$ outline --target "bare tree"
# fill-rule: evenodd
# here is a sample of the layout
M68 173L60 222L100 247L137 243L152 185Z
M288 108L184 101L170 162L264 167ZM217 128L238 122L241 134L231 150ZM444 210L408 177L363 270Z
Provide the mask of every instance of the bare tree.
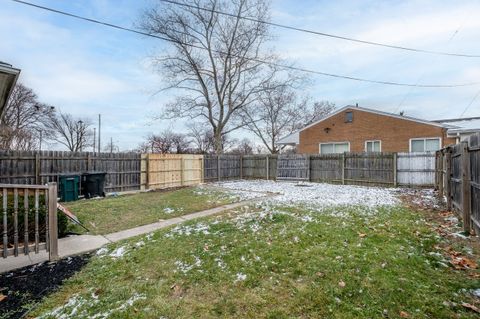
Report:
M116 142L111 139L110 139L104 147L104 152L112 153L121 151L120 150L120 148Z
M294 88L287 84L280 83L271 89L264 90L260 96L258 103L242 110L243 118L246 128L253 133L259 138L270 153L275 154L280 152L280 147L276 144L280 138L323 117L334 109L334 104L327 102L320 102L310 103L309 98L300 98Z
M47 136L49 132L45 129L44 125L48 118L54 111L54 107L40 103L37 96L33 90L19 83L15 87L6 106L4 115L0 124L0 148L7 150L31 150L36 148L40 139L40 134Z
M187 135L190 139L192 145L196 153L205 154L212 152L213 148L213 135L211 130L205 125L198 123L194 122L188 126L189 131Z
M70 114L59 111L50 116L48 121L45 125L52 133L50 140L51 140L67 147L67 149L73 152L81 151L85 148L92 145L93 132L90 128L92 124L91 119L85 118L75 117Z
M166 89L181 89L184 93L173 102L168 104L162 117L166 118L187 117L194 119L202 119L209 124L213 134L215 151L220 154L224 149L222 140L226 134L241 127L243 123L235 121L241 110L254 102L258 94L279 70L267 66L263 61L271 61L275 59L273 55L263 53L263 49L269 38L269 32L266 24L240 18L247 17L265 21L269 21L269 6L266 0L178 0L190 7L162 3L144 12L140 26L145 32L166 38L173 43L173 48L169 53L154 59L167 83ZM228 17L218 14L216 10L231 12L236 17ZM204 10L195 7L210 9Z
M228 152L232 154L250 155L254 153L254 146L252 142L252 141L247 138L244 138L240 140L235 140L232 149Z

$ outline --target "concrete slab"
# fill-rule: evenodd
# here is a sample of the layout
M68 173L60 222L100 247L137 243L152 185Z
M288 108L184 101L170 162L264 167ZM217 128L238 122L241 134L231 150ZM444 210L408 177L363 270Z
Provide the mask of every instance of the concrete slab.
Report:
M206 217L243 206L248 205L272 195L272 194L253 199L236 203L225 205L207 210L178 217L138 227L105 235L106 236L96 235L86 235L72 236L60 239L58 243L60 258L86 253L96 250L111 242L116 242L133 237L146 234L157 230L198 218ZM38 254L22 255L18 257L9 257L5 259L0 259L0 273L46 261L48 261L48 253L44 251Z

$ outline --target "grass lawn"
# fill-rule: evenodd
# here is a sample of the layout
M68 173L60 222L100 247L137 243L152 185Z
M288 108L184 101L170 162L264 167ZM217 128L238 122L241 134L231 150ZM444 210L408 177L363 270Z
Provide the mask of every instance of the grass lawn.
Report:
M223 216L194 221L110 246L101 250L84 269L73 277L56 293L44 300L32 315L50 318L121 318L395 318L478 318L478 314L461 306L461 302L474 303L469 290L480 287L478 276L471 278L449 266L439 247L444 240L426 224L424 213L400 206L373 208L351 207L324 208L321 212L311 212L302 208L262 207L246 208Z
M162 219L167 219L215 207L234 202L240 200L236 196L223 192L210 189L203 187L194 187L167 191L158 191L119 196L102 199L81 200L74 202L64 203L80 220L90 231L91 234L105 234L127 229L156 222ZM84 229L77 225L72 224L70 230L77 233L87 233Z

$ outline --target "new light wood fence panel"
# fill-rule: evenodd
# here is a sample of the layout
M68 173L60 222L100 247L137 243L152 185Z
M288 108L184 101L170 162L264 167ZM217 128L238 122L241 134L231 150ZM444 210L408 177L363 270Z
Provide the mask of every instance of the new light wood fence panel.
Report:
M203 155L165 154L146 154L142 156L142 183L144 183L146 189L159 189L195 185L200 184L203 180Z
M435 171L436 162L440 159L435 157L435 153L429 152L425 152L423 153L397 153L397 181L399 185L408 186L433 186L436 178Z
M86 172L91 172L106 173L105 192L112 192L134 190L140 189L140 154L132 153L104 153L96 154L89 152L76 152L50 151L0 151L0 183L33 185L34 184L42 185L51 182L58 182L60 175L80 175Z

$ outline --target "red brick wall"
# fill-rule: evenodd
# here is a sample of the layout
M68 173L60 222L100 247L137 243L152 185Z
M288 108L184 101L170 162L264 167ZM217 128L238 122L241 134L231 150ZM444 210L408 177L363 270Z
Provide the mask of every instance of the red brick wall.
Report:
M409 152L409 140L412 138L441 137L443 146L455 143L455 139L447 138L446 133L446 129L405 119L396 118L364 111L353 107L313 126L300 132L300 139L298 149L298 153L319 154L319 144L331 142L350 142L350 151L355 152L361 152L365 151L365 141L370 140L381 140L382 152ZM345 111L353 111L353 122L349 123L345 123ZM328 133L326 132L325 128L329 128Z

